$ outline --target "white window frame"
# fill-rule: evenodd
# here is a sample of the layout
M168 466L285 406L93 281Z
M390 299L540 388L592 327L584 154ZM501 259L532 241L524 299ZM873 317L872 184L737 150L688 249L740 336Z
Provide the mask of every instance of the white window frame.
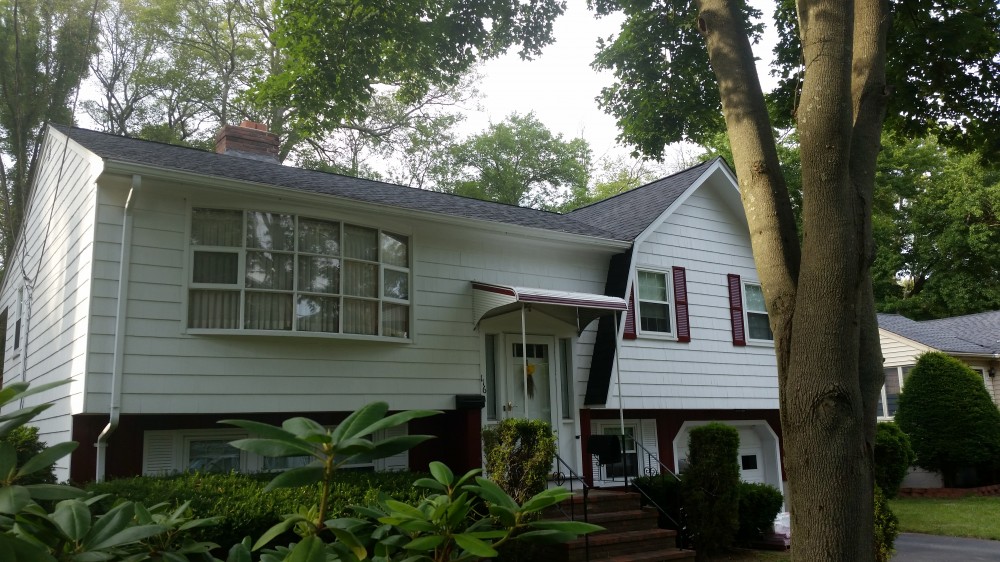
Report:
M385 341L412 343L414 339L414 243L412 234L406 228L385 228L352 220L318 216L280 209L237 208L220 205L188 205L186 233L187 269L185 276L187 286L182 303L183 333L197 335L257 335ZM341 254L335 258L340 262L340 292L336 294L322 294L298 290L298 266L294 266L292 289L288 290L249 289L253 292L277 292L292 295L293 310L299 295L336 298L340 303L340 324L337 332L319 332L298 330L298 317L293 313L291 330L245 329L246 293L246 263L248 251L257 251L247 247L246 236L248 215L251 211L292 216L297 234L300 218L338 223L340 228ZM239 293L237 327L229 329L197 328L190 327L189 309L192 290L226 290ZM201 246L192 243L191 229L195 209L226 211L239 211L242 215L241 246ZM238 256L236 284L194 283L196 252L234 253ZM373 298L346 295L343 291L344 261L355 261L378 265L378 279L377 296ZM378 302L378 334L355 334L343 332L345 298ZM343 246L346 226L355 226L377 231L378 260L374 262L344 257ZM407 322L408 332L404 337L384 335L382 303L394 304L407 306ZM382 254L382 234L407 237L407 267L385 263ZM399 299L385 296L385 269L407 274L407 299ZM314 254L299 252L297 235L292 251L275 251L286 254L310 256Z
M675 292L673 285L673 276L671 270L659 267L645 266L640 265L636 267L635 286L636 313L635 320L636 333L643 337L673 340L677 339ZM643 300L641 296L640 275L644 273L662 275L665 281L667 301L649 300L645 302L667 305L667 318L670 324L670 331L646 330L642 328L642 304Z
M14 360L20 357L23 345L24 333L23 326L24 304L24 298L25 290L23 286L19 286L15 292L15 313L12 324L13 329L12 338L12 351L11 356Z
M774 346L773 333L771 339L752 338L751 335L749 319L751 314L765 316L769 323L769 314L766 310L763 312L755 310L751 311L748 306L747 291L747 286L754 286L762 289L761 282L753 280L741 279L742 284L741 288L745 339L748 345L761 345Z

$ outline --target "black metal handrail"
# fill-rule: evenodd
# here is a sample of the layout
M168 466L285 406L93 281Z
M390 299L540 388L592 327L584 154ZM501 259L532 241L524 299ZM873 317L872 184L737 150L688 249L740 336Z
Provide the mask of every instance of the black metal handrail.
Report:
M654 476L650 467L650 460L655 461L661 468L659 474L663 474L663 471L672 476L679 481L679 477L668 468L651 452L636 440L632 440L633 444L643 451L647 456L647 466L646 470L649 476ZM648 493L639 486L633 481L632 488L639 492L660 514L671 522L676 529L680 530L680 524L669 515L664 508L659 505ZM624 452L624 439L622 443ZM626 487L628 486L626 478Z
M588 501L588 492L592 488L582 477L575 473L570 465L556 453L557 469L553 476L556 484L560 486L565 482L569 481L570 492L575 496L574 481L578 481L582 485L583 505L583 512L584 522L589 522ZM570 519L575 521L575 501L570 501L570 513L566 514L562 507L557 505L557 507L564 515L568 515ZM589 539L589 534L584 535L585 545L585 559L590 562ZM566 468L566 474L563 474L562 467Z

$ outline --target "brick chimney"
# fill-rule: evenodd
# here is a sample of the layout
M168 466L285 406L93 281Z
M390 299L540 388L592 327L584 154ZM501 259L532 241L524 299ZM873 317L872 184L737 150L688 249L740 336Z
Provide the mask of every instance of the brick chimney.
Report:
M272 163L280 163L279 156L279 139L277 135L268 131L265 125L246 120L238 126L232 125L224 125L216 135L216 152L220 154L227 154Z

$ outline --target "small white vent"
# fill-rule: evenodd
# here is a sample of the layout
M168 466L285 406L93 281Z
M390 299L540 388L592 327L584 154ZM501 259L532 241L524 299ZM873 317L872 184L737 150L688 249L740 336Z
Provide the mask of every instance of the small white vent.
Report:
M180 456L177 447L176 433L167 431L147 431L144 436L143 469L143 475L160 475L172 473L178 470L178 460Z

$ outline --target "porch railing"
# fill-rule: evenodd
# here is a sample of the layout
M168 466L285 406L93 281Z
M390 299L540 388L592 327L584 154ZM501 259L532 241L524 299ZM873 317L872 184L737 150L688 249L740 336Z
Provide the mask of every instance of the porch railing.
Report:
M588 503L588 495L591 488L583 478L574 472L569 464L556 453L556 470L553 476L554 483L560 487L565 483L569 482L569 490L574 495L570 502L570 512L568 515L560 504L557 508L571 520L575 520L575 508L576 504L575 497L576 494L575 483L579 483L582 491L583 505L583 522L589 522ZM585 547L585 561L590 562L589 534L584 535Z
M633 440L633 444L645 453L647 461L644 471L649 476L654 476L660 474L668 474L676 480L680 480L678 476L659 460L658 457L636 440ZM649 504L656 508L659 513L673 524L676 529L680 530L680 524L669 515L664 508L657 503L646 490L644 490L633 481L632 488L639 492ZM628 487L627 480L626 481L626 487Z

